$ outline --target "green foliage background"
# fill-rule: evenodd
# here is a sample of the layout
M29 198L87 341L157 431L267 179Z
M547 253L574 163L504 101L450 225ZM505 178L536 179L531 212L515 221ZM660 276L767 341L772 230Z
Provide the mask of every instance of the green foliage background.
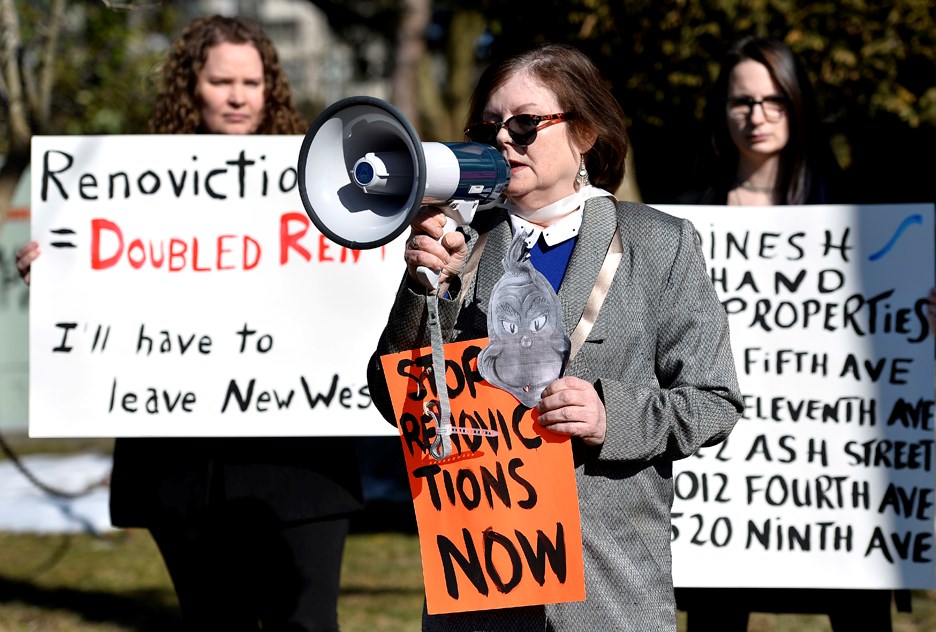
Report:
M598 63L627 114L636 175L644 201L663 203L689 185L692 167L705 140L700 121L707 95L725 50L742 35L755 34L783 39L801 57L816 87L829 136L850 183L849 202L916 202L936 200L934 185L936 130L936 5L929 0L845 0L818 2L786 0L424 0L431 3L434 18L428 45L429 57L419 90L423 105L417 126L428 140L456 140L475 76L491 57L545 41L569 42L585 50ZM182 12L176 3L165 2L155 9L116 12L99 1L70 2L59 51L52 117L47 134L145 133L164 49L182 27ZM334 31L354 45L373 36L385 41L392 50L395 28L407 0L308 0L324 11ZM30 63L30 42L41 28L48 0L17 0L24 41L23 62Z
M147 133L147 123L158 86L160 65L170 40L182 26L179 11L167 4L156 10L114 11L98 0L68 3L55 64L55 81L49 126L39 132L45 134L88 134ZM37 40L47 26L48 2L43 0L17 0L16 4L21 30L23 64L29 65L35 62Z
M733 42L748 33L783 39L802 60L814 82L830 136L840 162L848 171L853 202L915 202L935 200L933 144L936 137L936 6L929 0L842 0L834 2L809 2L782 0L486 0L484 11L495 39L495 53L547 40L574 43L589 53L602 69L631 120L630 132L643 199L661 203L687 185L687 175L700 145L705 142L699 122L708 90L717 73L722 55Z

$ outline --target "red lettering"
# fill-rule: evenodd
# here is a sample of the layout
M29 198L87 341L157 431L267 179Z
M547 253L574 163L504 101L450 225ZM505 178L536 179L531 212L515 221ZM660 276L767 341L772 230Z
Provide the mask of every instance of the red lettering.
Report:
M146 260L146 256L145 247L140 239L134 239L127 248L127 258L134 269L138 269L142 267ZM138 254L133 254L138 251Z
M305 235L308 231L310 224L309 218L304 214L297 212L290 212L282 215L280 222L280 264L285 265L288 261L288 254L290 249L294 249L306 262L310 261L312 256L308 249L301 245L299 242ZM290 222L295 221L301 223L301 231L296 233L290 233Z
M188 237L183 238L177 237L153 240L137 237L130 239L126 250L123 230L111 220L97 218L91 220L91 269L100 270L116 266L125 258L125 263L135 270L146 268L162 269L164 262L169 273L183 271L202 272L239 269L250 270L258 267L262 256L262 246L258 240L248 235L225 234L216 236ZM238 239L243 250L239 253L231 246L236 244Z
M231 251L225 246L224 241L230 238L234 238L234 235L220 235L217 240L217 253L216 266L218 270L224 270L233 269L234 265L223 265L222 259L224 255Z
M243 270L249 270L255 268L259 263L261 255L261 248L259 242L248 236L244 236L243 245ZM254 256L252 260L249 260L250 245L253 245Z
M321 262L329 262L334 261L334 257L328 255L327 252L330 248L331 242L323 235L319 235L319 255L318 260Z
M169 271L172 272L178 271L184 269L186 261L187 244L182 240L175 238L170 239L169 256Z
M360 250L346 248L342 248L340 259L341 263L347 263L350 253L350 257L354 263L357 263L361 255L362 251ZM382 251L383 250L384 246L381 246Z
M198 254L199 250L197 238L193 238L192 255L193 271L200 272L204 271L208 271L212 268L206 267L199 267L198 262Z
M305 262L311 262L314 258L316 262L325 263L359 263L363 250L353 249L338 245L322 234L317 234L317 241L311 241L316 239L315 234L309 237L312 247L318 251L313 253L311 248L305 246L302 242L309 232L311 223L307 215L297 212L289 212L281 215L280 224L280 252L279 261L280 265L288 264L291 250L296 252ZM386 258L386 246L380 246L380 256L382 260ZM299 222L298 230L291 224ZM335 248L339 249L338 254L334 252Z
M159 242L159 254L158 259L154 249L154 244L150 241L150 256L151 262L154 268L160 269L165 259L164 248L163 242Z
M122 232L116 224L108 220L100 219L93 219L91 223L92 232L91 241L91 263L92 269L97 270L108 268L116 264L120 257L123 251L123 239ZM117 247L116 251L112 256L102 259L100 254L101 240L101 230L108 230L114 233L117 238Z

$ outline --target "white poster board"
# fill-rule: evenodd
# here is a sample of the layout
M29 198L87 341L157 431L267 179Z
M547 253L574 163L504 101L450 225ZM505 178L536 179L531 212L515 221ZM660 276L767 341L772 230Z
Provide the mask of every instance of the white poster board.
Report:
M932 205L753 207L658 206L665 212L690 219L695 225L713 283L729 315L732 346L746 410L727 442L677 463L674 469L673 547L675 584L684 587L775 587L929 589L936 587L934 536L934 338L926 335L925 296L934 283L934 213Z
M300 136L166 136L38 137L33 139L32 236L43 248L31 272L29 432L32 437L387 435L397 432L378 415L367 390L366 365L382 329L403 271L403 237L384 247L354 252L325 239L310 222L296 189Z

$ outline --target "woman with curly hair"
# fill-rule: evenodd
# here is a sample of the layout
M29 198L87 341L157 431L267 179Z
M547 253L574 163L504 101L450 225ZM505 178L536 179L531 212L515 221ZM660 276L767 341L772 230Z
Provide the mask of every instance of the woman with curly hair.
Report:
M163 83L150 124L150 130L156 134L179 133L183 134L202 133L302 134L308 127L296 110L286 76L280 65L277 53L271 42L259 27L243 19L210 16L194 19L172 46L163 69ZM244 59L235 55L238 50L260 62L255 67L255 76L250 76L244 86L244 94L256 97L260 115L249 128L237 129L217 125L205 109L211 98L237 96L231 89L240 87L211 76L211 71L218 72L219 59L240 68Z
M341 560L351 512L361 509L361 492L355 450L350 438L118 438L115 443L110 502L111 519L114 526L147 528L157 543L177 593L185 629L201 631L290 630L338 631L337 605ZM153 133L216 134L300 134L307 128L295 107L286 78L272 44L259 27L243 19L214 16L195 19L172 46L163 73L164 82L151 123ZM18 268L28 284L30 263L39 255L38 242L32 242L18 251Z

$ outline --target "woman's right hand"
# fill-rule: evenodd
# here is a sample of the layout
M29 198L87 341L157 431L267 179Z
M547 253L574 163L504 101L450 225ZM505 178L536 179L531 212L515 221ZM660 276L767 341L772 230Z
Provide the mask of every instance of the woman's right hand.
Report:
M410 276L425 285L424 281L417 273L417 268L424 267L434 270L441 270L438 289L443 292L451 277L461 274L467 255L467 247L464 234L458 231L453 231L443 234L447 218L438 207L423 206L411 224L411 232L406 244L404 257ZM429 289L436 289L429 286L425 286Z
M31 241L17 250L16 255L16 264L18 272L28 286L30 282L30 272L31 264L40 254L40 250L39 243L35 241Z

